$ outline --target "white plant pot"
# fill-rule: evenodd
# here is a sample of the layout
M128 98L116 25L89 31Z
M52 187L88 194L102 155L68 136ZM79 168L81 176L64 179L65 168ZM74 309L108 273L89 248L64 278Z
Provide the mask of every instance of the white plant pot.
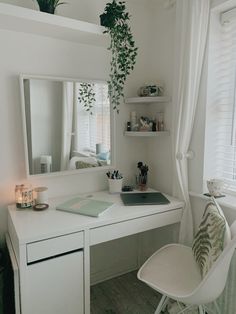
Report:
M210 179L212 180L207 180L207 187L210 195L215 196L219 196L223 193L222 192L224 186L224 182L222 180L216 179Z

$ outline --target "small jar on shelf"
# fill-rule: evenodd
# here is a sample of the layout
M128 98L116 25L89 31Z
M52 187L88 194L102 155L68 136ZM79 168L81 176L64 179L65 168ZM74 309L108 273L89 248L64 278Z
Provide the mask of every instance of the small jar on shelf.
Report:
M152 122L152 127L151 131L156 132L157 130L157 125L155 117L153 117Z
M159 114L158 112L158 117L157 130L160 132L165 130L164 121L164 114L165 113L161 112Z
M130 131L131 131L131 122L128 121L127 124L127 129L125 130Z

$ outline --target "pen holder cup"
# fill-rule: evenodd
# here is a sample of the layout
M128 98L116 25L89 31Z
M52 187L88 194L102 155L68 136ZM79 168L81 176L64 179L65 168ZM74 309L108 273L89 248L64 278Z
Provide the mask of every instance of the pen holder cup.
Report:
M141 191L146 191L148 189L147 182L147 174L145 175L140 175L140 174L136 176L136 179L137 189Z
M123 180L122 178L120 179L108 179L109 191L110 194L121 193L122 189L122 184Z

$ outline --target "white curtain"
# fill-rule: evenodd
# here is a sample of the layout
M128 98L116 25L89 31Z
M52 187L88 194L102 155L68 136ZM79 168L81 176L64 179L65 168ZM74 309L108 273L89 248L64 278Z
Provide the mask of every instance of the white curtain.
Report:
M73 152L78 152L79 150L78 140L79 128L78 116L78 112L79 100L78 102L79 94L79 83L74 82L73 85L73 125L72 127L73 133L71 147L72 156L70 157L73 157Z
M72 135L73 121L74 93L73 82L63 82L63 92L62 113L62 137L61 158L61 165L60 170L67 170L69 166L70 157L71 151Z
M174 114L173 129L174 139L173 143L174 165L174 184L173 191L175 196L180 198L185 201L185 207L183 213L180 229L180 236L179 241L187 245L191 245L193 237L193 226L191 206L189 198L188 181L188 165L187 156L189 149L193 126L196 107L198 100L199 89L202 70L208 30L210 7L210 0L176 0L176 39L174 89L173 94L173 104Z

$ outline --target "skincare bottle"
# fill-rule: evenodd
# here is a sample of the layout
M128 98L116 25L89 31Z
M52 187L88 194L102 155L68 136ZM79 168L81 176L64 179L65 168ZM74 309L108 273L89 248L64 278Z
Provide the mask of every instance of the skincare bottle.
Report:
M164 113L162 112L161 111L158 115L158 131L164 131Z
M136 111L132 111L130 115L131 129L131 131L137 131L137 116Z

